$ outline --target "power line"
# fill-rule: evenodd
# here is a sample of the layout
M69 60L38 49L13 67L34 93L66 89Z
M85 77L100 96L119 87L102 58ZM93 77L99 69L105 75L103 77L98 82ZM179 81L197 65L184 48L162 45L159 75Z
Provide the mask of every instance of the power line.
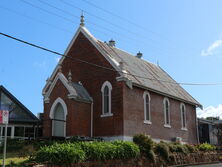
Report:
M170 39L163 35L153 31L154 30L151 30L146 27L144 27L140 25L137 23L133 22L130 20L126 18L114 13L99 6L95 4L90 1L86 0L81 0L84 2L104 12L109 14L109 15L117 17L115 18L119 18L119 19L128 23L144 31L145 32L149 31L150 33L155 35L156 36L157 36L162 39L165 39L167 42L168 40L168 44L170 44L169 42L172 42ZM171 45L172 48L176 49L178 48L173 45ZM146 37L148 37L147 35ZM176 44L175 42L174 44Z
M53 12L49 11L38 6L32 3L28 2L25 0L19 0L26 4L38 9L49 14L53 15L65 20L66 21L71 22L69 23L73 23L74 22L70 19ZM141 44L145 46L147 46L147 44L143 43L143 42L133 38L128 37L128 36L114 31L110 29L100 25L96 24L92 22L88 21L88 23L95 26L100 27L105 30L109 32L111 32L118 35L119 37L119 35L124 37L125 38L126 38L131 41L137 41ZM71 13L59 8L52 5L46 2L38 0L40 1L40 2L45 4L50 7L65 13L76 18L80 18L79 17ZM168 50L162 51L161 49L157 48L155 44L150 43L152 46L154 51L159 53L163 55L166 54L167 54L171 55L172 54L166 51ZM106 33L99 31L104 34ZM94 29L97 31L99 30ZM157 49L154 49L155 48Z
M0 8L5 10L7 11L23 17L33 21L40 22L38 23L44 24L57 29L65 32L72 33L73 33L73 32L67 29L66 29L59 27L56 25L51 24L47 22L43 21L39 19L33 18L35 17L30 17L30 16L23 13L21 13L17 11L1 6L0 7ZM100 31L97 30L99 29L91 28L89 29L95 30L95 31L103 34L108 35L107 33ZM51 12L50 14L52 14Z
M67 12L67 11L57 7L53 5L51 5L51 4L41 0L37 0L40 2L50 7L62 12L74 17L79 19L79 16L74 15L73 13ZM106 30L117 34L121 35L123 35L119 33L105 27L94 23L90 21L88 21L88 23L102 28ZM31 4L34 6L37 6L35 5ZM21 0L23 1L25 0Z
M123 31L131 35L133 34L137 36L137 37L140 36L140 39L149 39L147 40L151 43L149 44L158 43L157 41L151 38L145 34L142 34L131 31L130 30L125 28L125 27L120 26L117 24L115 24L109 21L108 20L98 16L87 11L79 7L74 5L71 3L67 2L64 0L60 0L60 1L69 6L75 9L77 9L84 12L84 13L88 14L88 15L103 21L115 27L115 28L119 28L121 30L125 30ZM177 48L173 45L170 45L174 47L172 48ZM153 45L151 46L155 46L157 45ZM168 54L172 54L170 53L168 52ZM38 0L41 1L43 0ZM137 38L136 40L138 41ZM116 33L115 31L114 33Z
M77 9L84 12L84 13L88 14L88 15L103 21L109 24L122 30L124 30L124 32L128 32L127 33L136 35L141 37L144 38L144 35L138 34L140 33L136 33L132 31L129 31L131 30L125 28L125 27L120 26L117 24L115 24L103 18L89 12L70 3L65 1L66 0L59 0L68 6L72 7L73 8ZM157 42L156 41L148 37L149 40L153 42ZM41 1L42 3L42 0L38 0Z
M51 27L62 31L65 32L72 34L73 34L73 32L67 29L62 28L56 25L51 24L47 22L43 21L39 19L33 18L35 17L30 17L30 16L23 13L21 13L17 11L1 6L0 7L0 8L7 11L15 14L30 20L36 22L46 25ZM99 31L97 27L97 29L92 27L89 28L93 30L94 30L94 31L107 36L110 34L105 33L107 32ZM128 40L122 39L120 40L126 41ZM139 46L137 43L135 44Z
M17 41L31 46L48 52L64 57L66 57L72 60L77 61L96 67L101 68L112 71L117 72L119 72L128 75L145 79L154 80L161 82L163 82L173 84L185 85L198 86L207 86L211 85L215 86L218 85L222 85L222 83L186 83L182 82L180 83L168 81L161 80L154 78L150 78L136 75L128 73L121 71L120 71L107 67L96 64L86 61L76 58L71 57L60 53L46 48L23 40L12 36L4 33L0 32L0 36L1 35L6 37Z
M74 33L66 29L60 27L56 25L51 24L47 22L43 21L39 19L37 19L28 15L27 15L23 13L21 13L17 11L11 9L1 6L0 7L0 8L7 11L23 17L35 22L39 22L39 23L47 25L56 29L60 30L64 32L70 33Z
M19 0L22 1L24 3L25 3L33 7L45 12L49 14L54 15L67 21L73 23L73 21L72 20L57 14L57 13L52 12L42 8L29 2L24 0Z
M137 24L138 23L135 23L130 20L125 18L110 11L98 6L99 5L96 5L93 3L87 0L81 0L88 4L95 7L96 8L106 13L108 13L108 14L116 17L123 21L127 22L132 25L145 31L147 31L148 29L142 26ZM158 36L161 36L162 39L163 36L151 30L148 31L153 34L154 34Z
M73 32L67 29L62 28L57 26L41 20L39 19L37 19L33 17L31 17L23 13L21 13L17 11L7 8L6 8L2 6L0 6L0 8L5 10L7 11L23 17L28 19L32 21L39 22L39 23L47 25L51 27L62 31L65 32L72 34L73 34ZM103 34L108 35L107 33L100 31L98 31L98 30L94 28L90 28L90 29L95 30L95 31Z
M31 6L47 13L61 18L71 23L72 23L74 22L70 19L68 19L68 18L55 13L42 8L38 6L24 0L20 0L23 2ZM79 16L77 16L60 8L54 6L46 2L42 1L39 0L39 2L46 4L47 6L51 6L50 7L65 13L69 15L79 19ZM112 32L119 35L123 36L130 39L131 40L135 40L137 39L129 38L129 37L125 35L114 31L103 26L93 23L89 21L88 22L88 23L102 28L110 32Z
M73 16L79 19L79 16L74 15L74 14L62 9L55 6L51 4L41 0L37 0L40 2L43 4L44 4L50 7L62 12L67 14L71 16ZM137 39L131 38L130 38L127 36L118 32L114 31L113 30L103 26L97 24L90 21L87 21L88 23L94 25L98 27L100 27L110 32L123 36L126 38L130 39L131 40L135 40L139 41ZM74 7L81 11L83 11L87 13L88 13L87 11L80 9L82 8ZM141 35L136 33L136 34L141 36ZM134 32L130 32L128 33L132 33ZM102 19L99 17L96 18L98 18ZM32 5L34 6L33 3ZM25 0L21 0L23 1ZM94 16L96 17L95 15Z

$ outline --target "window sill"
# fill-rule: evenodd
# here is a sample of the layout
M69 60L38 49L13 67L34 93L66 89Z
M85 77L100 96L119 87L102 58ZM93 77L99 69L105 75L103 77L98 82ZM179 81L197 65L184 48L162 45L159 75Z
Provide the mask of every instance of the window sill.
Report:
M108 114L103 114L99 116L101 117L109 117L113 116L113 113L106 113Z
M187 128L181 128L181 130L185 131L189 131L188 130Z
M144 120L144 124L152 124L152 122L148 120Z
M164 127L169 128L171 128L171 125L167 124L164 124Z

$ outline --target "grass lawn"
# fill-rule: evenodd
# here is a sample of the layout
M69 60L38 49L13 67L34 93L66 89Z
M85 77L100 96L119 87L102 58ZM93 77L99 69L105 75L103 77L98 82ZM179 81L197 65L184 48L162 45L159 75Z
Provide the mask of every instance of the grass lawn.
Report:
M6 154L6 165L11 163L11 161L12 161L17 164L18 164L28 159L28 157L19 157L17 152L10 152ZM2 163L3 158L3 154L1 152L0 157L0 161L1 159L0 165L2 165L3 161Z

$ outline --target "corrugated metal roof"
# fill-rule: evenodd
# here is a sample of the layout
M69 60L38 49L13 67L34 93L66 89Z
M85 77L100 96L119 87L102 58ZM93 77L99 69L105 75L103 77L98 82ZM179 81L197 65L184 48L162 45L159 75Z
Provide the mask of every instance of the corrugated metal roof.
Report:
M115 64L122 62L123 62L124 66L124 70L133 75L127 75L127 78L131 80L134 84L144 87L148 89L156 91L184 101L187 102L197 105L201 107L201 104L197 101L184 89L171 78L168 73L166 73L163 69L158 66L154 64L139 58L117 48L109 46L109 45L98 40L97 39L97 43L100 48L104 50L104 51L107 55L112 61L116 61L113 63ZM142 76L143 77L138 77L138 76ZM148 78L150 79L145 79Z

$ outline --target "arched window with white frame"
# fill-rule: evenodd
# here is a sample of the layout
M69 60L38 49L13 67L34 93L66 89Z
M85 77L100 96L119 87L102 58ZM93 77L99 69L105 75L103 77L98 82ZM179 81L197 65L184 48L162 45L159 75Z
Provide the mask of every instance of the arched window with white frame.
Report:
M113 115L111 111L111 96L112 86L110 82L109 81L105 81L102 86L101 88L102 96L102 113L101 117L110 116L112 116Z
M150 103L151 100L149 92L145 91L143 95L144 103L144 123L151 124L151 118Z
M187 129L186 116L186 108L184 103L182 103L180 104L181 118L181 128L182 130L186 130Z
M170 124L170 103L168 98L164 98L163 102L164 112L164 126L167 127L171 127Z
M54 102L51 107L49 116L52 121L52 136L59 137L65 137L66 135L66 121L67 111L67 107L65 103L62 98L58 97Z

